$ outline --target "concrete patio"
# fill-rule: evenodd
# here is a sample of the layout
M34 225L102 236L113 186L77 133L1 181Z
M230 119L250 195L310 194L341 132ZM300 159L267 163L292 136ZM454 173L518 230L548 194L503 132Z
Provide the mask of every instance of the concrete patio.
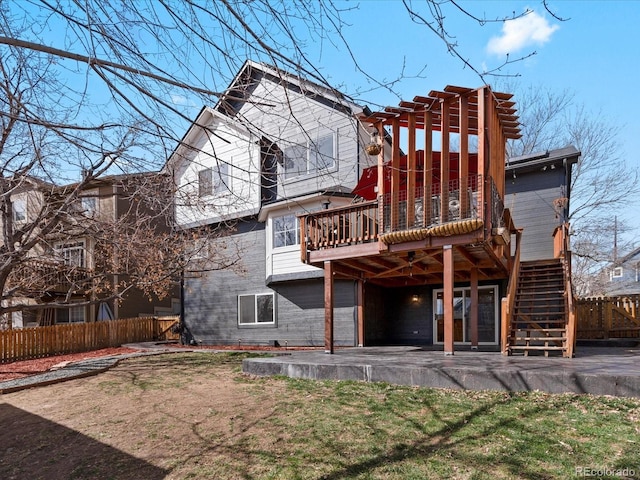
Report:
M275 375L318 380L352 380L370 382L386 382L403 385L474 390L529 391L537 390L551 393L571 393L633 397L640 397L640 349L637 345L630 347L578 347L575 358L532 356L503 356L497 352L458 351L452 356L446 356L440 351L419 347L373 347L337 349L333 355L318 351L290 351L273 357L244 359L243 372L260 376Z

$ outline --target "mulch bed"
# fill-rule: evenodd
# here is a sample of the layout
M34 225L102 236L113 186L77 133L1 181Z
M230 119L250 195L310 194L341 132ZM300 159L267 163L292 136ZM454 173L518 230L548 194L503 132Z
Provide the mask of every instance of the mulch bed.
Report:
M92 351L70 354L20 361L4 364L0 364L0 381L6 381L46 372L56 365L65 362L74 362L86 359L107 356L137 352L138 350L126 347L119 347L115 348L108 348Z

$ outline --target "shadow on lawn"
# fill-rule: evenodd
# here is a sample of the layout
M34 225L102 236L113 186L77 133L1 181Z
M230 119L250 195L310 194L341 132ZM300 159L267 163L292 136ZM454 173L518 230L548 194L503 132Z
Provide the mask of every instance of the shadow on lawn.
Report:
M529 462L515 456L501 456L494 464L481 454L462 453L456 449L468 442L489 438L500 430L523 427L519 418L504 418L495 415L495 410L516 400L508 394L504 398L480 406L454 421L448 421L440 416L437 404L421 404L428 409L428 415L432 415L445 425L437 431L428 431L421 422L414 418L398 415L406 422L411 424L414 429L420 433L417 438L398 443L382 454L368 460L351 464L322 476L322 480L336 480L370 474L380 467L389 467L412 458L427 458L437 455L451 457L449 464L472 469L477 473L482 472L487 475L492 476L500 466L518 478L535 480L559 478L554 475L546 475ZM549 410L548 407L540 405L521 414L527 417ZM485 426L467 434L463 431L475 422L484 422ZM553 439L549 438L549 445L553 444ZM568 399L562 403L569 403Z
M7 404L0 404L0 475L2 479L26 480L45 479L49 480L86 479L137 479L154 480L164 478L169 472L130 455L73 430Z

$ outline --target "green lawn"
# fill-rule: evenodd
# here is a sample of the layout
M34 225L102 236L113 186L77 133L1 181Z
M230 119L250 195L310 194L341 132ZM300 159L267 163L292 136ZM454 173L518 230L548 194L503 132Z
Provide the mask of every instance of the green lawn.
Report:
M200 353L169 355L133 359L98 377L39 389L39 393L18 393L4 396L15 407L24 408L116 448L167 472L165 478L314 479L531 479L580 478L581 471L597 478L640 478L640 399L535 393L473 392L406 387L377 383L340 382L250 377L239 372L242 355ZM60 395L70 405L82 398L81 412L54 413L44 404L51 395ZM126 478L130 474L123 465L121 476L94 466L93 474L105 478Z

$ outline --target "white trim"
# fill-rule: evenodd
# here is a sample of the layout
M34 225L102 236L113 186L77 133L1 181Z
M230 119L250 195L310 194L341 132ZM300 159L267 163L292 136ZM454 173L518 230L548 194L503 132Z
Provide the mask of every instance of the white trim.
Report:
M306 138L303 143L294 141L283 147L283 151L282 162L279 166L279 175L283 183L290 183L337 171L338 169L338 144L338 138L335 131L328 131L321 135L317 135L312 139ZM324 169L311 169L312 153L318 154L316 145L319 145L321 140L328 138L331 137L332 145L332 156L333 164ZM299 174L294 176L288 176L285 168L286 156L287 150L294 148L304 149L306 157L305 162L305 172Z
M237 297L237 320L238 326L264 326L275 325L276 321L275 293L271 292L266 293L246 294L239 294ZM258 321L258 297L270 296L272 299L271 303L272 317L270 322L263 321L263 322ZM253 297L253 312L252 312L254 321L250 322L242 322L241 307L241 298Z
M88 254L85 240L78 240L74 241L56 243L54 246L56 257L64 261L65 265L74 266L82 268L87 268L89 264ZM71 252L77 250L81 252L80 265L71 263L67 260L72 257L67 258L64 252Z

